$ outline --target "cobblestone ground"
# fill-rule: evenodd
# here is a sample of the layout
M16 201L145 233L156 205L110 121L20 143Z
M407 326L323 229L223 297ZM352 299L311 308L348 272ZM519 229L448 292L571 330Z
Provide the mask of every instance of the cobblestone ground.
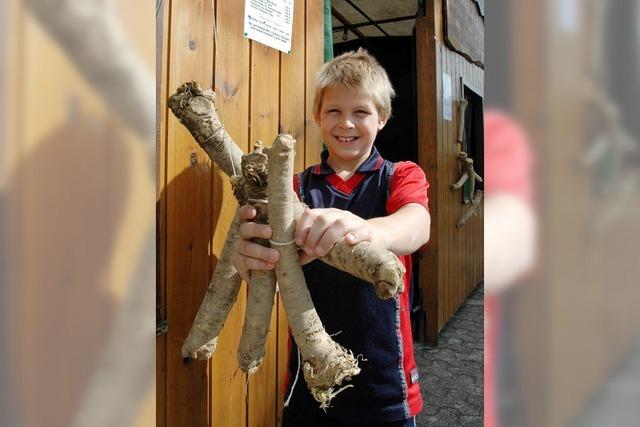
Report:
M419 370L422 394L425 401L424 409L417 417L417 426L441 426L445 427L464 426L483 426L483 306L484 288L480 285L472 294L440 333L438 348L433 348L423 344L416 344L415 355Z

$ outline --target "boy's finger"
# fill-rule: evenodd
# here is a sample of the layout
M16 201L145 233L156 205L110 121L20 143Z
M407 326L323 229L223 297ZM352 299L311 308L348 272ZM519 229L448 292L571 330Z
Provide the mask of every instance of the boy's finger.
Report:
M331 227L327 229L318 243L315 253L319 256L323 256L327 254L337 241L338 241L344 236L345 230L341 227Z
M317 222L311 228L308 233L302 249L308 254L311 255L317 255L318 244L327 230L328 229L321 224Z
M356 244L362 241L366 241L371 239L371 234L369 230L365 227L361 227L351 231L347 233L344 237L345 242L350 245Z
M297 230L295 234L295 241L296 245L303 248L306 242L309 229L300 229L302 230Z
M276 249L264 247L256 243L248 241L242 241L239 245L239 252L244 256L263 260L264 262L274 263L278 261L280 254Z
M350 245L354 245L358 243L359 243L360 240L358 239L356 235L350 232L346 234L344 239L347 244Z
M232 256L232 263L236 269L236 270L241 277L245 282L248 282L249 277L248 270L245 269L243 265L244 264L242 259L243 257L236 253Z
M239 233L242 238L245 239L262 238L267 239L271 237L272 233L272 229L267 225L263 224L259 224L251 222L245 222L240 225L239 229Z
M266 262L262 260L254 258L248 257L244 257L243 263L247 270L271 270L276 266L272 263Z
M296 223L296 227L294 235L295 241L298 246L303 246L307 239L308 233L313 223L313 218L308 214L309 210L300 217Z
M256 216L256 212L255 208L249 205L243 205L239 210L239 216L241 221L246 221L252 219Z

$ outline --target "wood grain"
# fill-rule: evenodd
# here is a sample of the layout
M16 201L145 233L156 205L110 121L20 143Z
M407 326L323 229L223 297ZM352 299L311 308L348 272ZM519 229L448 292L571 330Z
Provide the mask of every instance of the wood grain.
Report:
M319 127L315 124L312 111L313 99L315 88L315 77L323 63L324 53L324 35L323 31L324 19L324 9L323 2L319 1L306 1L306 46L305 50L306 58L305 80L306 88L306 109L305 116L306 120L305 139L305 167L307 167L320 162L320 154L322 150L322 139L320 133Z
M432 224L430 241L420 254L420 285L423 290L423 305L426 311L426 340L431 345L437 345L438 334L483 277L482 235L483 231L482 213L472 218L465 227L458 230L455 226L464 209L459 192L451 191L449 187L457 178L458 171L457 152L457 102L462 92L460 81L462 77L476 88L481 88L483 84L483 70L457 53L450 50L444 42L444 14L441 1L429 1L427 6L431 12L416 21L418 84L418 116L419 164L424 169L430 184L429 196ZM453 117L451 121L443 120L442 89L442 73L448 74L452 80Z
M250 129L249 138L251 143L261 139L265 145L271 145L278 131L279 113L279 103L280 59L278 51L256 42L251 41L251 65L250 78L251 84L250 121ZM277 373L276 368L277 314L276 305L274 304L266 347L266 351L262 365L257 372L249 377L249 395L248 426L259 427L274 425L276 421L276 401Z
M216 9L216 49L214 57L215 67L215 88L217 95L218 114L229 133L242 150L248 151L249 77L249 41L241 36L243 29L243 2L218 1ZM231 310L218 339L218 346L212 359L211 394L211 414L212 426L226 426L232 420L236 425L245 426L247 416L246 375L238 366L236 355L246 307L246 284L243 284L235 304ZM213 193L213 217L218 219L212 225L214 262L219 255L229 226L233 218L237 204L230 188L228 177L214 166Z
M305 143L305 57L306 53L305 44L306 39L305 32L305 0L296 0L294 4L293 19L293 34L291 54L280 53L281 63L280 92L280 131L293 135L296 140L296 153L294 165L294 172L300 172L304 167ZM289 329L285 310L280 297L278 293L277 302L277 354L276 427L281 424L287 373L289 346Z
M157 183L156 194L157 198L156 207L156 236L157 258L156 319L160 321L166 320L167 283L166 278L166 246L167 242L166 227L167 201L166 197L167 177L166 173L167 161L167 116L168 112L166 104L168 96L167 71L169 48L169 28L170 22L171 0L162 3L162 20L157 24L162 26L158 35L161 39L159 56L160 60L157 86L157 106L160 121L156 146L156 163ZM156 338L156 413L157 427L166 427L167 418L166 405L167 388L166 383L166 355L167 335L164 334Z
M166 291L167 315L171 325L165 354L160 347L157 357L159 365L167 364L166 384L157 400L159 422L167 426L277 426L281 412L287 352L288 329L283 308L279 300L274 309L263 367L246 384L247 378L238 368L236 354L246 302L246 288L242 290L219 338L218 347L208 370L206 364L193 364L185 369L179 357L179 342L185 337L217 259L223 237L235 208L226 179L211 163L161 102L162 116L167 135L161 142L158 169L160 230L167 229L158 248L162 254L162 240L166 241L166 253L160 262L166 264L166 280L160 284L159 294ZM171 18L165 29L168 55L163 61L168 72L166 92L172 92L184 81L194 79L210 85L215 79L218 113L231 136L246 152L255 140L262 139L268 146L279 131L291 132L298 140L296 170L301 171L307 161L318 162L321 144L316 125L308 119L315 73L322 63L323 23L322 5L315 1L308 9L305 0L295 1L292 54L286 55L242 37L244 2L219 1L215 3L216 45L214 49L212 2L207 1L193 2L174 0L170 5ZM309 138L316 142L310 150L304 149Z
M436 48L434 40L434 25L433 18L421 17L416 20L417 66L418 118L419 164L425 172L427 180L431 185L428 192L431 217L431 229L429 243L421 250L419 266L420 276L420 285L423 290L423 307L425 307L427 341L433 346L437 342L437 336L439 292L438 284L439 267L437 253L439 237L438 205L437 144L437 118L438 110L436 73L431 71L431 64L436 64Z
M192 363L187 367L182 362L180 352L182 342L187 335L211 277L210 242L212 226L212 198L211 183L212 177L210 161L186 130L174 117L170 116L167 122L168 147L167 166L167 316L170 325L167 337L167 426L209 426L209 366L205 363ZM213 13L211 0L188 1L184 0L173 0L171 6L171 26L169 64L169 91L173 91L184 81L197 80L206 85L212 85L213 63Z

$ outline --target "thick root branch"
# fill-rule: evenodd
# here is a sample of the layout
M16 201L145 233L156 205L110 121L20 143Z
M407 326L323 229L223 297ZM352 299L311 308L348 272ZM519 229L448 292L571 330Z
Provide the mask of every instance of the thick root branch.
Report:
M343 243L336 244L330 252L320 259L330 265L373 284L377 296L382 299L391 298L404 290L403 278L405 268L395 254L389 251L381 250L369 242L361 242L353 246Z
M237 354L237 358L240 368L244 371L250 374L255 372L260 366L264 357L266 340L268 335L269 328L276 288L275 283L276 283L274 271L257 271L252 273L250 283L243 327Z
M238 363L242 370L251 374L255 372L260 366L264 356L276 288L276 280L274 271L253 271L250 280L244 323L237 354ZM259 142L251 154L242 156L242 173L245 183L245 193L248 201L257 211L255 222L263 224L268 224L268 208L266 203L268 178L267 156L263 152L263 146ZM257 239L257 243L268 246L268 241L263 239Z
M229 313L236 300L242 279L231 262L232 248L233 242L237 236L238 224L237 214L228 232L216 269L188 336L182 347L182 358L204 360L209 359L215 350L218 336Z
M231 262L232 245L237 235L237 217L231 227L230 234L233 230L233 236L229 235L224 245L222 253L211 281L210 287L194 321L192 329L183 347L182 354L185 359L205 360L210 358L215 350L218 335L233 303L236 299L241 280ZM250 281L245 319L238 352L239 365L244 371L252 373L259 367L264 356L264 349L269 326L275 292L275 274L271 272L255 272ZM266 189L260 186L266 186L267 173L266 166L266 155L260 154L263 163L262 170L262 179L264 183L256 186L256 174L257 166L253 165L245 168L251 172L245 177L238 175L231 178L234 194L240 203L245 203L251 197L264 198ZM259 212L257 220L263 223L267 223L267 207L256 206ZM229 284L224 282L230 271L235 273L233 288L228 290ZM253 154L245 156L250 160L257 157ZM224 283L217 283L220 279Z
M334 397L347 388L354 386L348 385L339 387L344 381L348 381L354 376L360 373L357 359L350 350L348 351L338 344L334 342L335 350L323 356L324 360L306 360L303 364L302 368L304 376L311 393L315 400L319 402L321 408L327 408Z
M269 152L269 210L270 224L273 231L272 240L283 244L276 247L280 252L280 260L276 267L281 296L293 336L298 346L302 361L304 377L313 396L323 407L327 407L334 396L345 388L340 388L343 382L360 372L357 360L352 354L334 341L326 332L313 305L298 258L297 250L293 242L294 227L293 195L290 191L293 171L294 141L290 135L279 135Z
M369 242L361 242L354 245L349 245L344 242L338 242L332 248L328 254L318 259L331 266L346 272L360 279L373 284L377 296L382 299L388 299L404 291L403 277L405 268L396 255L389 251L377 247ZM293 206L294 210L294 219L297 221L308 207L295 198Z
M240 174L241 158L243 153L228 134L221 123L215 111L215 93L210 89L203 89L195 80L182 84L168 100L168 106L180 121L190 132L196 141L205 151L215 164L229 177Z

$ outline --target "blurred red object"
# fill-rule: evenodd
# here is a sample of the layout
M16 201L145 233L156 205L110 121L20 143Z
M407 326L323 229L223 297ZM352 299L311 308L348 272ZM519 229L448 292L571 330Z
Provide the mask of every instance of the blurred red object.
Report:
M534 194L532 173L533 157L530 145L521 127L505 113L494 110L489 110L485 113L484 122L485 166L485 196L487 207L496 196L507 195L516 198L525 203L527 207L532 208ZM485 359L484 395L485 399L485 427L495 427L500 426L499 402L501 393L498 380L498 374L500 367L498 363L500 351L502 350L501 340L502 332L502 291L485 292L484 310L485 320ZM509 215L509 211L492 211L486 214ZM505 242L504 250L509 250L510 242ZM491 246L500 249L503 245ZM486 259L496 259L487 255Z

